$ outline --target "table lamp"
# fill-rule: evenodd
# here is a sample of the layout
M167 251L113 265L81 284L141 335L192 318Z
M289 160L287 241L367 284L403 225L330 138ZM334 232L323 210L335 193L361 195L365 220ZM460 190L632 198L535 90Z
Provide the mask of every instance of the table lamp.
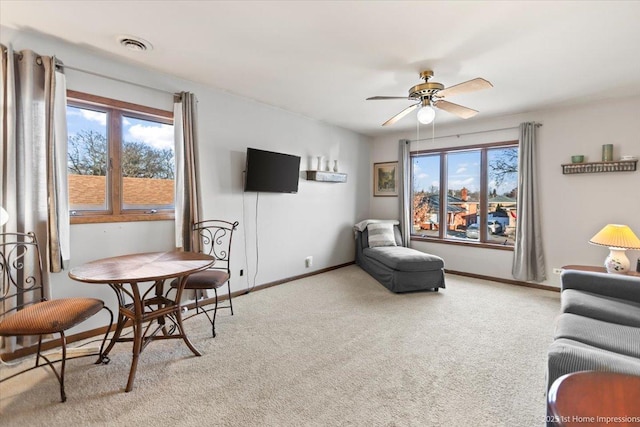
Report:
M627 225L608 224L594 236L590 239L589 243L609 247L610 252L605 261L604 265L608 273L626 274L629 269L630 263L625 253L626 249L640 249L640 240Z
M9 216L7 212L4 208L0 206L0 226L2 226L9 221Z

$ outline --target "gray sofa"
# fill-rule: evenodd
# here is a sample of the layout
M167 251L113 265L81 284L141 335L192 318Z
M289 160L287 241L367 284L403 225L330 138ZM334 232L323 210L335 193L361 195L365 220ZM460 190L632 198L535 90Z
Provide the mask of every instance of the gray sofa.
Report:
M398 227L394 226L396 246L374 247L369 247L368 229L361 231L354 229L356 236L356 264L366 271L392 292L398 293L430 289L436 291L440 288L445 288L444 269L444 262L442 258L402 246L402 238Z
M547 390L555 380L563 375L574 372L589 370L613 372L640 376L640 277L572 270L565 270L562 274L561 313L557 321L553 341L548 350Z

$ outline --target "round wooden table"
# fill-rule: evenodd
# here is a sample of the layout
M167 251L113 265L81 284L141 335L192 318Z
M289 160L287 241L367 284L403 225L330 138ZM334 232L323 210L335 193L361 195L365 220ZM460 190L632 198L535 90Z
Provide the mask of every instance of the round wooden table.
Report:
M564 427L591 426L589 427L606 426L630 427L640 425L640 377L609 372L589 371L583 371L564 375L553 382L548 394L549 424Z
M174 251L134 254L101 259L73 268L69 273L69 277L77 281L89 283L108 284L116 293L119 306L118 320L114 335L103 354L108 364L107 356L116 342L133 341L133 356L128 381L125 391L129 392L132 388L136 373L139 355L149 342L155 339L182 339L192 352L197 356L201 355L188 338L183 328L180 303L187 277L192 273L206 269L214 263L215 257L199 253ZM163 296L164 280L177 278L179 283L174 300ZM128 320L132 322L134 337L129 339L120 336ZM164 319L168 320L174 324L169 333ZM140 286L151 284L146 291L141 292ZM150 330L154 319L157 323L156 329ZM142 327L145 322L149 322L148 326ZM157 335L161 330L163 335Z

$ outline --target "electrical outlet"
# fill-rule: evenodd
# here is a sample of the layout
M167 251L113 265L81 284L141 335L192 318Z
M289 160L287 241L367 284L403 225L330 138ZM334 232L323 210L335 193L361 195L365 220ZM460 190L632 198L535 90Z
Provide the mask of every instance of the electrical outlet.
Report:
M553 268L553 273L558 275L562 274L563 270L562 268Z
M309 256L305 258L305 266L306 268L310 268L313 264L313 257L311 256Z
M240 276L242 277L244 273L244 271L245 270L241 269L239 275Z

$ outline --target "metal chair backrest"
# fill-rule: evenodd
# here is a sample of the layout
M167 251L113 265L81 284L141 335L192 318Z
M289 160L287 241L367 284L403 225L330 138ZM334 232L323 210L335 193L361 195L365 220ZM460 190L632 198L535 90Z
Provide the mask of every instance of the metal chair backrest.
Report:
M38 243L34 233L0 233L0 273L1 277L0 310L0 319L14 311L19 310L28 305L43 301L43 284L42 263Z
M233 234L239 224L238 220L232 223L227 221L219 220L206 220L194 224L193 229L201 240L201 252L212 256L216 259L213 265L209 268L227 271L230 275L230 261L232 245L232 240Z

